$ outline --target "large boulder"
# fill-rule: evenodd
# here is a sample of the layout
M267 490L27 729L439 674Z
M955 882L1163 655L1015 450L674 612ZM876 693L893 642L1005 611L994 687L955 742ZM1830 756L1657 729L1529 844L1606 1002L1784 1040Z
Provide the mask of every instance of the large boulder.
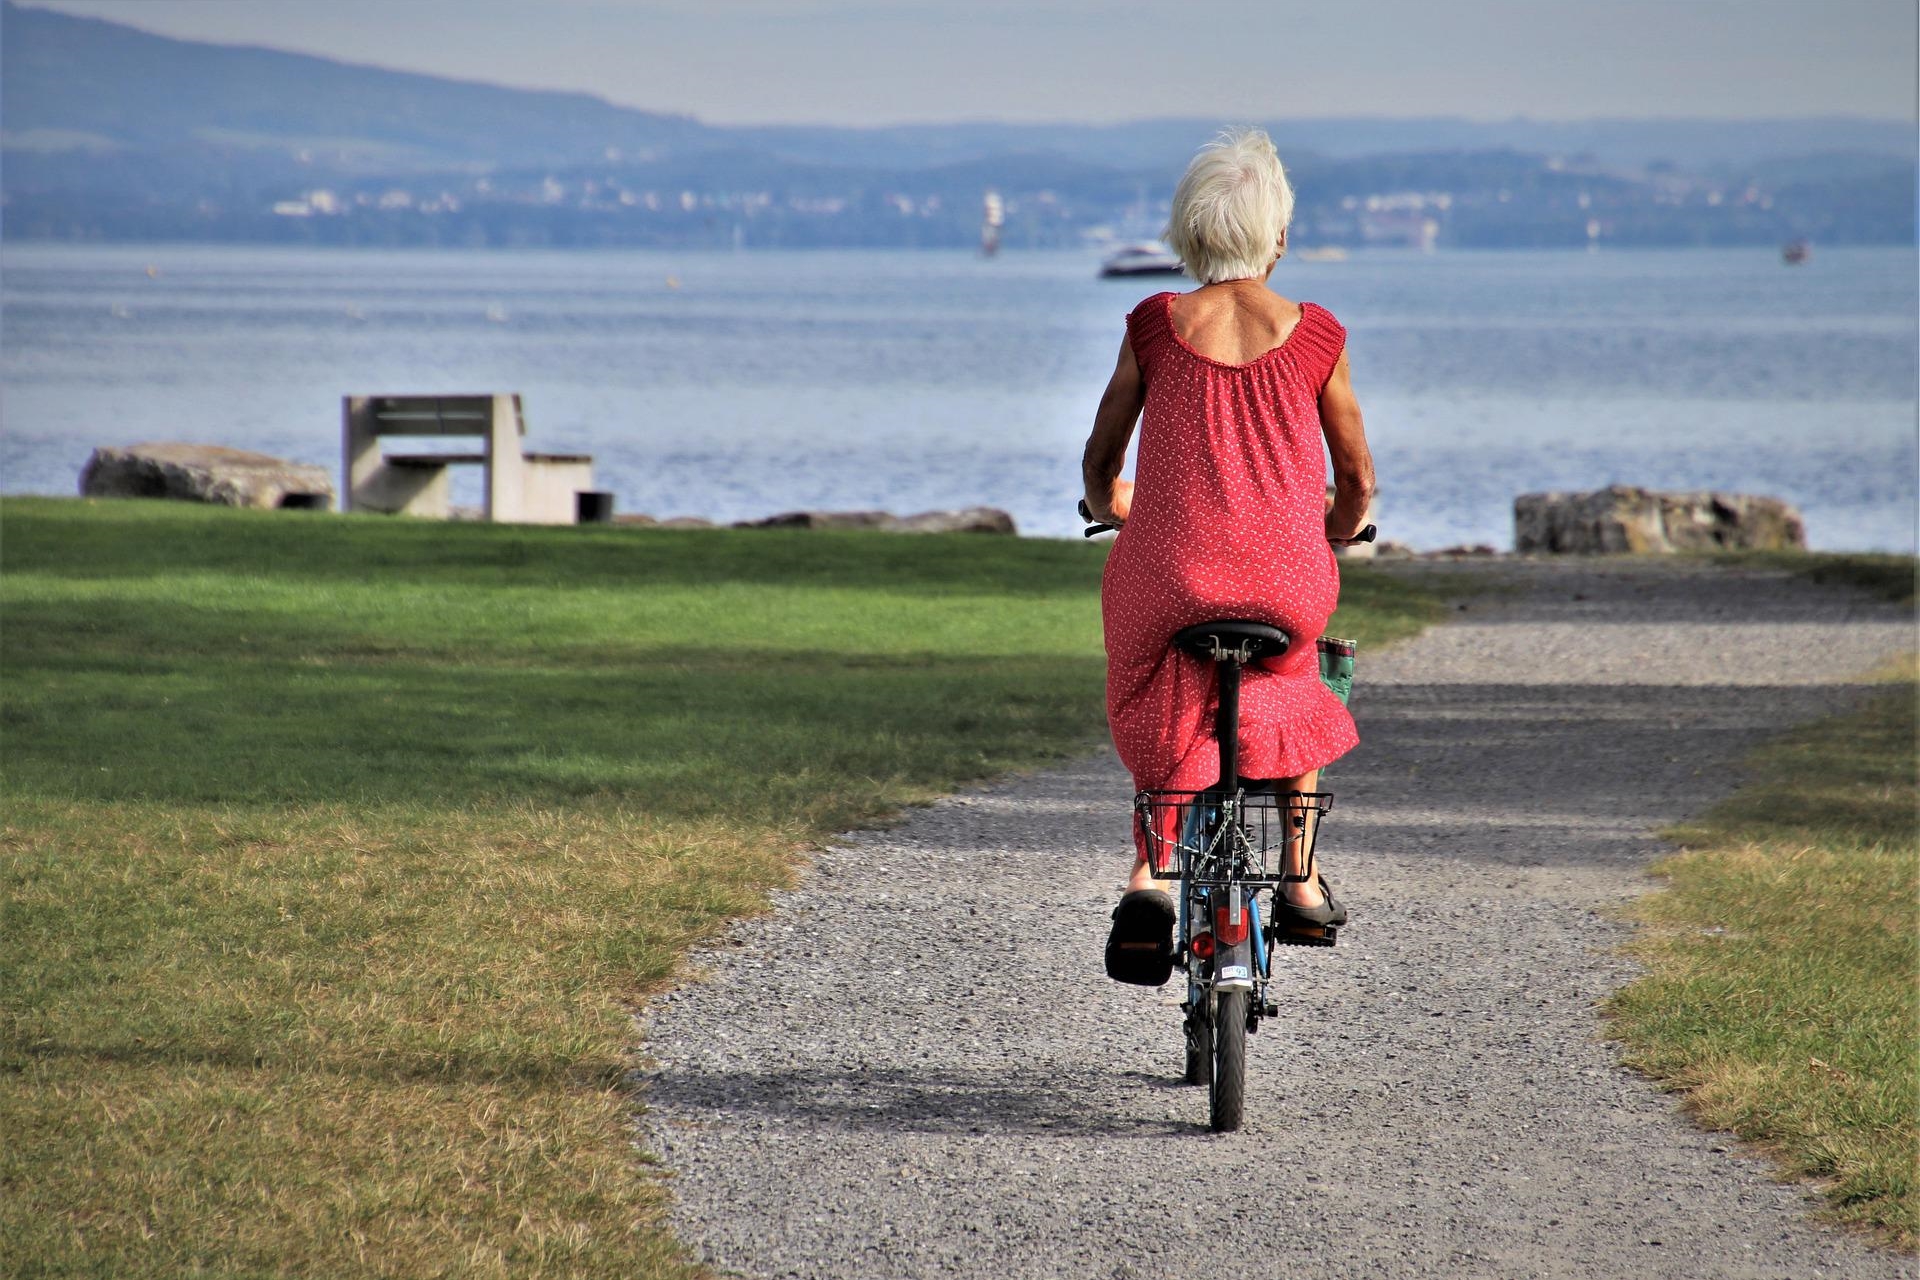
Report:
M1515 552L1558 554L1659 553L1695 550L1804 549L1805 526L1799 511L1779 498L1712 492L1660 492L1618 485L1588 493L1553 492L1521 495L1514 502Z
M962 532L1016 535L1017 528L1011 514L1001 509L981 506L955 510L930 511L902 518L896 523L900 532L940 533Z
M736 522L735 528L862 529L890 532L925 533L969 532L1012 535L1018 532L1012 516L1004 510L990 507L973 507L957 510L930 511L902 517L883 511L797 511L782 513L762 519Z
M885 511L853 511L837 512L815 511L791 511L756 520L738 521L732 527L741 528L861 529L888 529L897 523L897 517Z
M147 443L124 447L96 447L83 469L79 485L81 496L163 498L239 507L333 509L336 491L326 469L317 465L291 462L264 454L209 444Z
M646 513L616 513L612 522L617 526L651 528L671 530L696 529L709 529L717 527L714 521L702 517L682 516L662 519Z

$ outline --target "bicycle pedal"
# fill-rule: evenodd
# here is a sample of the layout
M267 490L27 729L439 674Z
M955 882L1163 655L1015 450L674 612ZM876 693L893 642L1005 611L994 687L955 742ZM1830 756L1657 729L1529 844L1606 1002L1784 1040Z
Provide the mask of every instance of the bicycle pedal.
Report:
M1336 945L1338 929L1334 926L1316 927L1284 928L1274 930L1274 941L1282 945L1324 947L1330 947Z
M1261 1009L1261 1016L1270 1018L1279 1016L1279 1005L1275 1002L1269 1001L1264 1003Z

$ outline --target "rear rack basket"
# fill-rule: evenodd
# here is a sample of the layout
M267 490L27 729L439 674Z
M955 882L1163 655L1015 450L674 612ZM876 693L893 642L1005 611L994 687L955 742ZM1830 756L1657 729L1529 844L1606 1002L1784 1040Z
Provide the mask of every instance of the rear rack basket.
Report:
M1134 798L1135 817L1156 875L1189 878L1200 884L1236 882L1275 885L1285 882L1284 850L1293 839L1308 840L1306 867L1310 868L1321 817L1332 809L1331 792L1242 791L1231 796L1219 791L1142 791Z

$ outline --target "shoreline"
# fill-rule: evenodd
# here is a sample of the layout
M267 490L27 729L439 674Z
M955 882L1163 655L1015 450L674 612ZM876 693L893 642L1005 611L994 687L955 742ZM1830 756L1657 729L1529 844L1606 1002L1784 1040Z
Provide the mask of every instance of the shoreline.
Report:
M1383 552L1371 556L1341 557L1343 566L1362 562L1391 563L1413 561L1499 560L1521 563L1562 561L1654 559L1717 554L1694 551L1667 553L1517 553L1510 548L1488 544L1460 545L1421 549L1387 539L1378 544ZM766 529L765 521L773 517L723 523L703 517L682 515L660 518L640 513L617 512L612 522L574 526L502 523L515 528L617 528L635 531L672 532ZM1920 550L1883 547L1843 547L1809 546L1803 549L1759 552L1734 550L1718 553L1733 556L1753 554L1822 557L1875 557L1914 558ZM102 498L70 493L0 491L0 504L8 500L106 502L129 501L166 501L162 499ZM1023 540L1077 543L1088 539L1073 535L1018 532L1008 535ZM375 514L302 511L283 513L299 517L355 515L365 519L379 518ZM477 517L458 517L448 521L421 521L417 523L483 524ZM873 530L849 529L840 531L864 532ZM206 504L182 503L184 507Z

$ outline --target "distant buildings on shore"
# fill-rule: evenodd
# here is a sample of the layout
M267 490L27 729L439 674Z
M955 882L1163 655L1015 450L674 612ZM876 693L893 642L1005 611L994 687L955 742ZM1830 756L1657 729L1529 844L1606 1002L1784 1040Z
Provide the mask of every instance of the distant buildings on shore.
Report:
M1159 236L1175 173L1090 165L1059 156L1003 156L926 169L856 168L715 154L670 159L616 155L591 163L544 167L348 173L308 159L285 171L242 172L246 157L224 157L205 180L170 177L164 185L113 155L74 160L93 171L86 185L11 180L3 195L6 236L16 240L275 242L384 246L514 247L795 248L831 247L1021 249L1110 246ZM1914 242L1913 162L1869 157L1778 162L1766 169L1689 173L1666 161L1626 168L1578 158L1486 151L1409 153L1333 160L1306 154L1292 168L1298 194L1294 240L1304 248L1597 248L1611 246L1776 245L1801 237L1824 244Z

